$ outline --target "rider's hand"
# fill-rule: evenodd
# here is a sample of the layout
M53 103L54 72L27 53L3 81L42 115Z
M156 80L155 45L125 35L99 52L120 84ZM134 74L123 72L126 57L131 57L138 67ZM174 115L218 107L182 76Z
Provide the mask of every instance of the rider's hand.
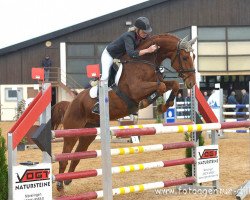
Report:
M139 56L140 56L144 55L148 53L152 53L161 47L159 46L158 46L154 44L155 45L152 45L146 49L140 50L139 52Z
M152 53L158 49L159 47L158 46L154 44L155 45L151 45L148 49L148 52L151 53Z

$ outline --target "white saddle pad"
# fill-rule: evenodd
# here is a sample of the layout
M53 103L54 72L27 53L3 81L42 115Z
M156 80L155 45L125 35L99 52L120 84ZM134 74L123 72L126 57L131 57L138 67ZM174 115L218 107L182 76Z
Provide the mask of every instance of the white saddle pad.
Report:
M123 65L121 64L116 75L115 80L115 84L118 85L120 78L122 73ZM91 98L95 98L97 97L97 93L98 89L97 91L98 86L93 86L90 90L90 92L89 93ZM110 87L108 91L112 90Z

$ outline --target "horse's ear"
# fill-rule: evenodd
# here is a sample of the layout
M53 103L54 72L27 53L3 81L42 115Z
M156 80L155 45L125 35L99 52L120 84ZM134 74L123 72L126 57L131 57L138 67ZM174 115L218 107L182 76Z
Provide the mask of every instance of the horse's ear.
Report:
M180 49L184 49L184 50L188 51L188 48L189 50L191 46L188 40L188 34L187 36L180 40L179 47Z
M188 35L186 36L182 39L181 38L181 43L184 43L188 41Z
M182 39L181 40L179 46L180 49L183 49L187 52L193 52L192 45L196 42L197 38L196 36L195 38L190 40L189 42L188 39L188 35Z
M189 42L191 45L191 46L196 42L197 38L197 37L194 38L189 41Z

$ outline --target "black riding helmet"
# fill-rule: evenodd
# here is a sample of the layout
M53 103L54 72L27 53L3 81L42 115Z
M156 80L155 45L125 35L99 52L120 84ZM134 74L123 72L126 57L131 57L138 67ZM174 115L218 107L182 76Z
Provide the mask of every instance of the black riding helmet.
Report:
M148 18L144 17L138 17L140 18L136 19L134 26L139 29L143 30L144 32L148 33L152 32L152 29L149 22Z

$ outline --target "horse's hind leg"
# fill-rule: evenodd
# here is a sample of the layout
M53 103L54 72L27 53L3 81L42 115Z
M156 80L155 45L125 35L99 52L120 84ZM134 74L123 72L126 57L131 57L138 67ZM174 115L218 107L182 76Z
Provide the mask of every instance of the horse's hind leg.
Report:
M79 138L79 142L77 147L75 151L76 152L82 152L87 150L90 144L94 141L96 136L90 136L86 137L81 137ZM74 172L76 167L80 161L81 160L72 160L69 168L68 172ZM65 185L69 185L72 181L73 180L65 180L64 183Z
M75 145L78 139L78 137L65 137L64 140L63 149L62 153L70 153ZM59 173L64 173L68 163L68 161L60 161L59 164ZM57 184L57 189L58 191L62 191L64 187L62 181L58 181Z

